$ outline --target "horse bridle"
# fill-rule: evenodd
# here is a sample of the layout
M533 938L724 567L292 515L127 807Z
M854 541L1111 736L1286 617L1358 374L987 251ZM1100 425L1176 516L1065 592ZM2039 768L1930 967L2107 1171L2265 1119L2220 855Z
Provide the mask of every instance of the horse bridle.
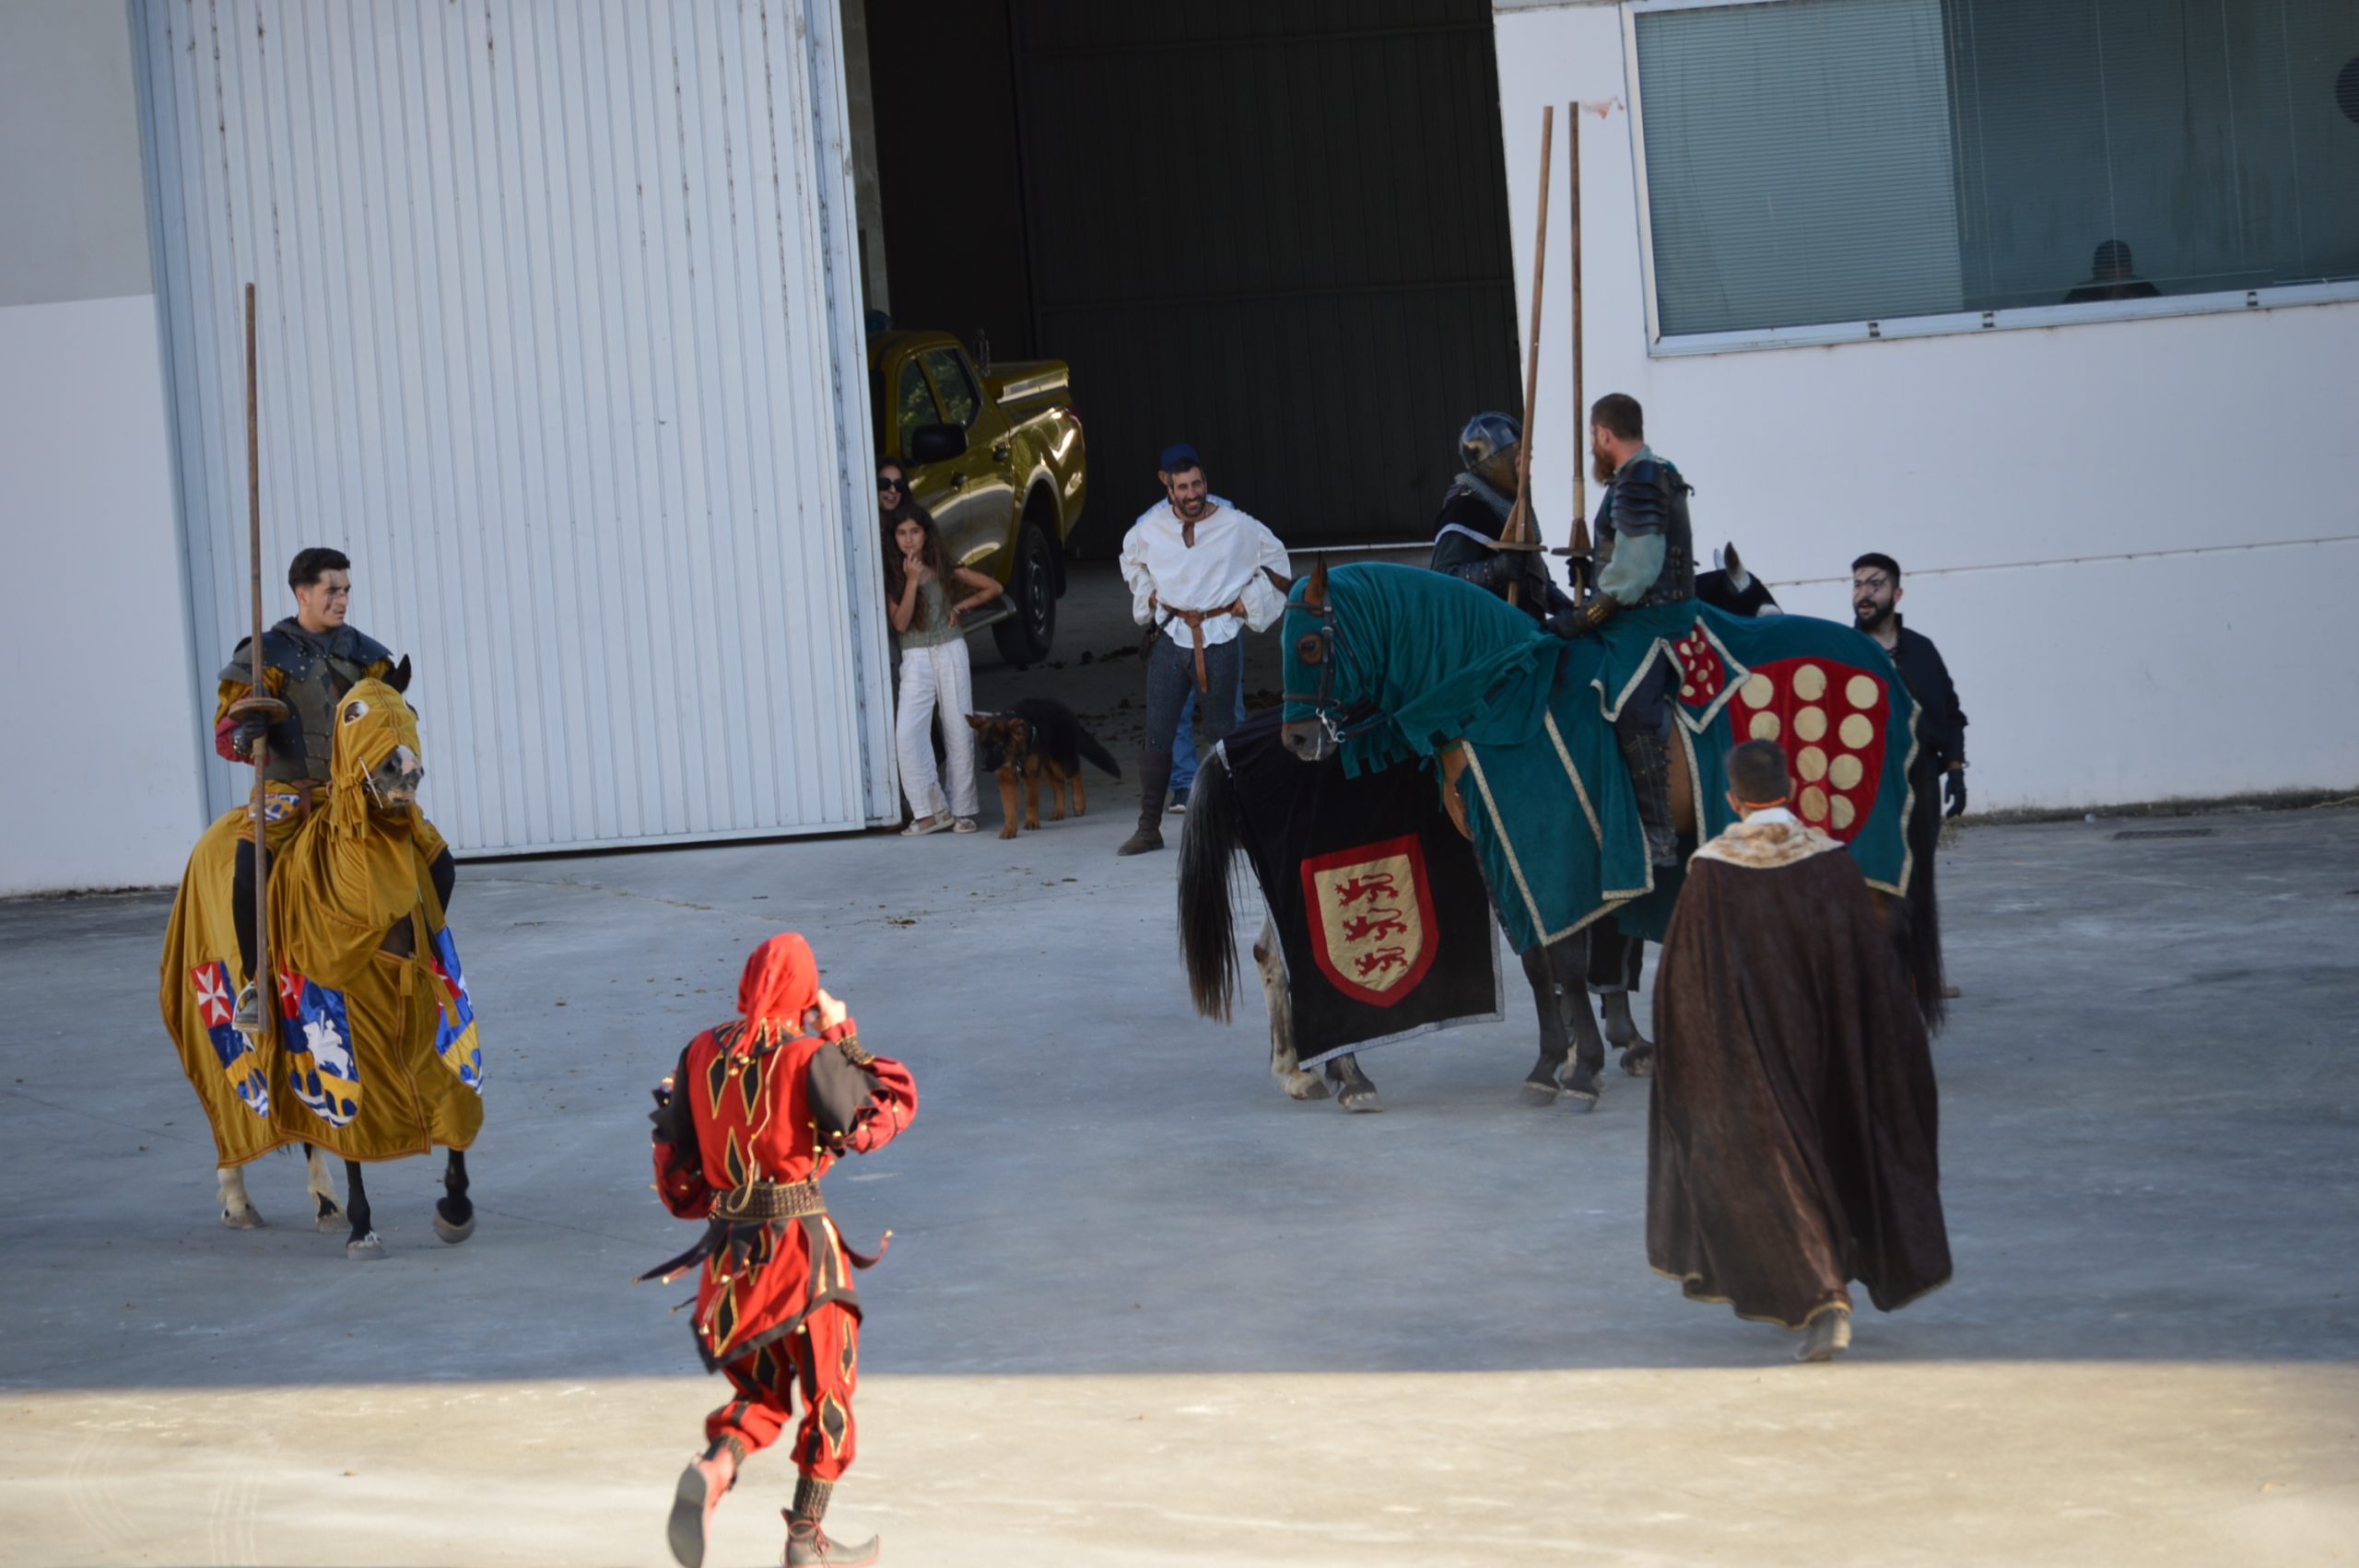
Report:
M1389 724L1390 717L1371 696L1364 696L1347 705L1339 705L1333 697L1334 675L1339 658L1349 662L1351 674L1365 691L1368 685L1366 668L1343 632L1333 606L1294 603L1287 610L1317 617L1319 628L1297 640L1297 658L1320 671L1316 693L1282 692L1283 703L1309 705L1336 744Z

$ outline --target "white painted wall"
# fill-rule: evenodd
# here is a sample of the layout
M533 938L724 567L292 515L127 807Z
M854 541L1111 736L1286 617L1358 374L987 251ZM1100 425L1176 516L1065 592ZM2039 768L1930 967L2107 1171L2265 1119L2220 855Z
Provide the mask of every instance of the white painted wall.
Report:
M0 14L0 733L11 737L12 763L0 772L0 895L46 890L158 884L176 881L201 822L198 762L187 711L191 670L147 230L128 22L121 7L73 0L17 0Z
M1529 292L1542 105L1579 99L1608 108L1581 117L1587 398L1626 391L1646 405L1649 438L1693 480L1699 544L1732 539L1771 581L1844 579L1856 554L1882 548L1905 566L1909 623L1938 641L1962 690L1977 806L2081 805L2283 788L2347 787L2359 779L2359 726L2352 721L2359 648L2341 625L2359 579L2359 435L2348 370L2359 358L2359 303L1663 359L1648 355L1620 6L1501 8L1495 19L1519 287ZM1563 542L1583 443L1570 388L1568 205L1563 140L1558 141L1533 464L1535 499L1554 542ZM1832 582L1781 588L1790 610L1847 616L1848 600ZM2191 551L2154 560L2088 558Z

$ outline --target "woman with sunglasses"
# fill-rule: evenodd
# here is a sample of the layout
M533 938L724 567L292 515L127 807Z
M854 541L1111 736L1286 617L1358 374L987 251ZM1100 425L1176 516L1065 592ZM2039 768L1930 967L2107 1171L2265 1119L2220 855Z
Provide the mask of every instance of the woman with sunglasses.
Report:
M896 740L904 791L913 820L902 832L905 837L924 836L948 828L962 834L977 831L973 729L966 720L972 708L970 669L960 615L999 597L1000 586L986 575L952 563L936 523L908 492L906 470L886 462L877 474L880 522L886 534L884 555L889 618L901 645ZM939 714L949 776L947 798L935 766L931 731ZM951 600L952 589L964 590L964 597Z

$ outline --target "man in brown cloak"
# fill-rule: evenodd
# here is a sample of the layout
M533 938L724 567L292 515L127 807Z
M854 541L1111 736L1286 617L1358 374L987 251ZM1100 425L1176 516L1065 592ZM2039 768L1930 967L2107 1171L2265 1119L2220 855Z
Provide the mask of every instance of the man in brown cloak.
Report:
M1682 1281L1690 1298L1731 1304L1738 1316L1808 1331L1798 1360L1826 1361L1850 1344L1848 1281L1862 1281L1877 1308L1892 1312L1949 1280L1952 1268L1938 1187L1937 1095L1924 1024L1859 869L1836 841L1784 809L1791 786L1783 752L1772 742L1749 741L1728 754L1730 801L1743 819L1696 851L1666 935L1654 998L1660 1053L1650 1110L1648 1247L1653 1268Z

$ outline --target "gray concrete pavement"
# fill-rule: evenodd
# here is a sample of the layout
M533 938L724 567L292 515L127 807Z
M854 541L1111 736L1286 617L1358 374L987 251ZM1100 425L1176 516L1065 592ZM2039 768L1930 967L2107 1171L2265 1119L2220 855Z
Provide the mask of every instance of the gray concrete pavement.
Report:
M484 1023L490 1115L472 1164L482 1227L457 1249L433 1239L425 1162L378 1167L370 1187L392 1259L359 1267L302 1221L300 1168L276 1158L250 1176L271 1230L230 1234L213 1220L210 1141L154 1014L162 895L0 904L0 1562L657 1563L669 1485L716 1397L663 1291L627 1281L687 1241L647 1190L644 1093L696 1028L726 1016L744 953L774 929L802 929L874 1046L914 1065L923 1106L910 1135L830 1181L848 1235L897 1235L866 1295L859 1464L836 1503L846 1530L881 1529L898 1563L2315 1563L2359 1560L2359 810L2185 820L2204 837L2116 837L2159 824L2099 822L1970 830L1942 863L1953 973L1968 992L1937 1048L1955 1282L1899 1316L1863 1315L1854 1354L1830 1368L1790 1365L1790 1336L1684 1300L1644 1263L1645 1083L1616 1075L1594 1116L1514 1106L1532 1013L1367 1056L1390 1110L1373 1118L1284 1100L1267 1075L1258 1018L1224 1030L1191 1016L1175 956L1171 854L1116 860L1130 811L1110 785L1093 815L1022 837L846 838L465 867L453 913ZM723 1562L774 1561L792 1467L768 1457L723 1509ZM1062 671L979 672L979 688L1050 690L1104 709L1074 640Z

